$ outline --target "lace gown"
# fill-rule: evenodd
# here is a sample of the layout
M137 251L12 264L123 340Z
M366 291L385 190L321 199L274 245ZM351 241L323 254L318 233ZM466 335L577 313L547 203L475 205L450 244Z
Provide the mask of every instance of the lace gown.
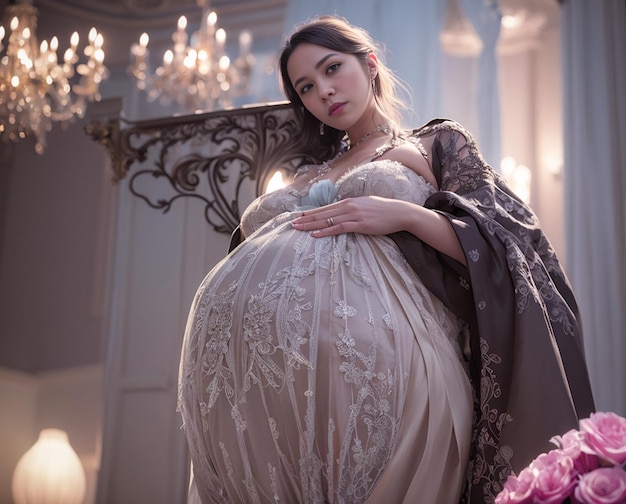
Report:
M321 205L337 199L369 194L421 203L435 190L420 175L394 161L379 159L355 167L333 184L325 178L326 164L298 176L294 185L257 198L241 217L246 240L210 272L199 287L190 312L181 358L179 404L190 449L198 493L204 503L414 503L457 503L463 485L470 444L472 407L470 383L462 363L458 339L462 326L422 284L390 238L349 233L320 239L291 227L291 220L304 207Z

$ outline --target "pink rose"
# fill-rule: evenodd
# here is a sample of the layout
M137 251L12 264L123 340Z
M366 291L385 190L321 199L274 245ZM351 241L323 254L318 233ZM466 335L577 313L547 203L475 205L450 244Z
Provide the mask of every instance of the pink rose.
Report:
M509 476L503 486L503 490L496 496L495 504L528 504L532 503L533 491L535 476L532 470L526 468L520 472L519 476L511 475Z
M588 419L584 419L580 421L581 432L584 434L582 442L582 448L586 453L595 454L616 465L623 465L626 461L626 419L612 412L600 412L596 413L592 413Z
M576 482L576 473L572 459L559 450L553 450L547 453L539 455L531 464L529 467L536 475L534 483L535 488L534 493L535 497L534 502L545 504L554 504L561 503L571 494Z
M600 465L598 457L594 454L585 453L583 450L583 440L584 434L581 432L573 429L561 436L556 436L551 439L551 442L557 445L565 455L573 459L574 467L578 473L586 473L599 467Z
M626 472L620 467L615 466L600 468L581 476L577 487L574 492L574 502L585 504L623 504L626 500Z

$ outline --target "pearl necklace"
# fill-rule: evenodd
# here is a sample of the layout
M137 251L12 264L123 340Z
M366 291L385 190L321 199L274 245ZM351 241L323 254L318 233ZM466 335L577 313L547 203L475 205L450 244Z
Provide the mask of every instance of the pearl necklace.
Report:
M378 126L361 137L354 145L350 145L349 150L356 148L363 142L371 135L377 132L383 132L389 135L390 129L389 124L385 123Z

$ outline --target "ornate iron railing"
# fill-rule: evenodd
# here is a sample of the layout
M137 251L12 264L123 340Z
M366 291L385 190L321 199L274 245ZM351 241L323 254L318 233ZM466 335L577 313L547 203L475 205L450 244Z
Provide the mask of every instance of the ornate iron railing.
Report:
M114 184L127 177L130 191L153 208L166 212L181 198L193 198L203 202L205 218L217 232L231 233L238 224L241 213L250 200L263 192L269 179L275 171L292 172L306 160L297 150L298 127L289 103L271 104L209 113L133 122L120 119L119 113L93 120L85 127L86 133L106 148L110 156Z

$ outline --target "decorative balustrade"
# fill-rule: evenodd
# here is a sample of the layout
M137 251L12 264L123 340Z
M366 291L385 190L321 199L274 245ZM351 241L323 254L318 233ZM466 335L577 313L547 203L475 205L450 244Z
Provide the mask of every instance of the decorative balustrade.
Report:
M87 134L106 148L110 156L114 184L128 177L129 190L153 208L166 212L181 198L193 198L203 203L206 221L218 232L231 233L238 224L241 213L253 198L262 193L273 174L278 170L288 176L307 160L297 151L298 127L289 103L285 102L191 115L140 121L126 121L120 118L121 101L117 101L101 107L101 113L92 114L92 121L84 127Z

